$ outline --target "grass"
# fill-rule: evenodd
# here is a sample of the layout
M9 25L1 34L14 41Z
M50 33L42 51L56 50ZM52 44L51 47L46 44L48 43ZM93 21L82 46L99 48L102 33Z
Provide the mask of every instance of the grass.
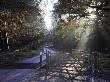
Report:
M13 63L19 61L21 61L25 59L33 57L37 55L38 55L39 51L40 53L40 48L38 49L34 50L36 49L26 50L19 50L11 51L1 52L0 55L0 64L9 63Z

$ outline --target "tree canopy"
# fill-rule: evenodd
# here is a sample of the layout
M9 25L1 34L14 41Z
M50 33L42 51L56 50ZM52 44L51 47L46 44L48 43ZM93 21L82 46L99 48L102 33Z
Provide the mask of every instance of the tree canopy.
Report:
M44 26L43 26L44 24L43 19L40 13L40 9L38 7L38 2L39 4L38 0L36 0L36 4L34 5L30 4L33 3L33 0L10 0L12 1L8 0L2 0L4 1L0 1L0 5L1 3L0 8L0 31L5 31L6 33L6 38L8 39L8 43L10 46L16 43L17 45L18 43L18 45L22 43L22 40L26 38L26 37L30 37L27 39L31 38L31 39L36 37L37 39L40 35L42 37ZM23 37L25 38L22 38ZM30 41L31 43L31 40Z

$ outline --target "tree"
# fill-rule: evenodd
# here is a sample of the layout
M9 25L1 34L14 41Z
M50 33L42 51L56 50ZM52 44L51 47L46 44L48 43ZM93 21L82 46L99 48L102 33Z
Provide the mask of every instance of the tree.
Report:
M80 17L81 19L81 17L85 17L89 14L86 12L86 10L89 6L91 2L91 0L81 0L83 1L75 0L59 0L58 4L55 4L55 8L54 12L58 14L59 18L58 20L59 20L56 27L55 32L56 36L55 34L56 38L55 38L56 40L55 41L59 43L55 43L57 44L60 43L58 44L63 44L64 47L64 45L70 47L71 45L71 48L75 48L77 44L81 37L80 38L81 33L84 29L85 28L84 24L81 28L81 24L76 23L81 21ZM80 31L81 32L77 32L77 31L80 27ZM63 16L66 16L66 18L63 18ZM81 30L82 29L83 27L83 30Z
M34 6L30 4L27 3L31 3L34 1L32 0L30 1L26 0L18 1L20 0L12 1L14 0L9 1L5 0L6 1L2 1L1 4L5 6L1 7L3 6L0 6L1 9L0 14L0 29L1 31L5 31L6 33L5 32L6 37L8 40L8 41L4 43L8 44L8 46L13 47L15 48L18 44L18 46L22 46L23 44L22 45L22 40L26 38L27 37L29 37L26 39L29 39L30 37L31 41L33 41L32 38L35 39L37 37L41 36L43 32L43 24L44 26L43 22L42 15L41 17L40 10L38 8L38 4L39 2L34 5ZM14 47L13 44L16 44L16 46ZM25 37L25 38L22 38L22 36ZM42 38L38 38L38 40L40 39ZM37 0L36 1L37 3Z
M56 4L55 7L55 12L59 14L64 14L68 13L69 15L72 14L77 14L79 16L83 16L84 15L85 16L86 15L85 11L88 6L90 5L91 1L92 0L80 0L82 1L76 0L59 0L59 4Z
M110 2L110 1L106 0L93 0L92 4L89 6L91 7L95 9L96 9L97 20L96 21L94 34L96 34L91 37L93 38L89 40L92 40L90 41L91 43L90 48L91 46L91 50L94 50L92 51L96 50L100 52L106 53L110 53L109 51L110 47L109 43L110 37L109 39L110 35L109 33L110 31L109 26L110 26L109 22L110 22L109 20L110 16L109 17L110 11L110 6L109 8ZM96 45L98 46L95 46Z

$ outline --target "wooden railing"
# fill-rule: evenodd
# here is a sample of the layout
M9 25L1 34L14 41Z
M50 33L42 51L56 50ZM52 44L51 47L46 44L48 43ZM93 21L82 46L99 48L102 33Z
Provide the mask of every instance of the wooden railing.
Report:
M45 52L43 51L41 52L40 57L40 67L42 68L44 66L49 66L49 65L51 61L50 60L51 51L47 50ZM43 57L45 57L45 59L43 61Z
M99 53L95 52L92 53L87 55L87 57L84 57L86 56L82 54L88 54L86 53L80 53L78 52L73 54L79 54L79 57L78 55L74 56L73 56L70 54L65 54L64 56L64 54L60 56L57 56L59 54L55 53L54 54L58 54L56 56L54 55L54 57L52 57L52 55L51 51L47 51L41 55L40 56L40 66L43 67L44 65L43 66L44 61L42 60L42 56L44 55L46 56L45 65L45 66L49 68L45 69L47 70L46 74L46 78L50 79L47 77L50 76L48 77L52 76L50 77L56 77L56 76L60 78L61 77L63 77L69 81L66 82L74 82L75 80L80 81L86 81L86 82L90 81L92 82L93 79L97 81L101 81L108 82L105 80L97 77L97 79L95 75L97 73L101 74L98 72L101 71L99 72L106 70L104 69L109 70L109 68L105 67L105 64L103 63L107 63L108 60L109 62L110 56L109 58L109 54L104 55L104 54ZM52 65L51 63L54 61L53 59L55 58L59 60L55 60L56 62L55 61ZM90 69L89 74L87 73L88 71L88 69ZM79 79L77 79L77 77L82 77ZM55 75L56 72L59 75ZM86 61L86 65L85 63ZM51 72L51 76L50 74ZM87 70L84 70L85 69Z

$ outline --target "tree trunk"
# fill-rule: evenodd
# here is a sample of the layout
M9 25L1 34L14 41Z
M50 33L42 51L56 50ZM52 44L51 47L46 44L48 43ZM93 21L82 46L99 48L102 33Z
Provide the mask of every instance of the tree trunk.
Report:
M5 51L8 50L8 46L7 41L6 31L0 31L0 45L1 51Z

